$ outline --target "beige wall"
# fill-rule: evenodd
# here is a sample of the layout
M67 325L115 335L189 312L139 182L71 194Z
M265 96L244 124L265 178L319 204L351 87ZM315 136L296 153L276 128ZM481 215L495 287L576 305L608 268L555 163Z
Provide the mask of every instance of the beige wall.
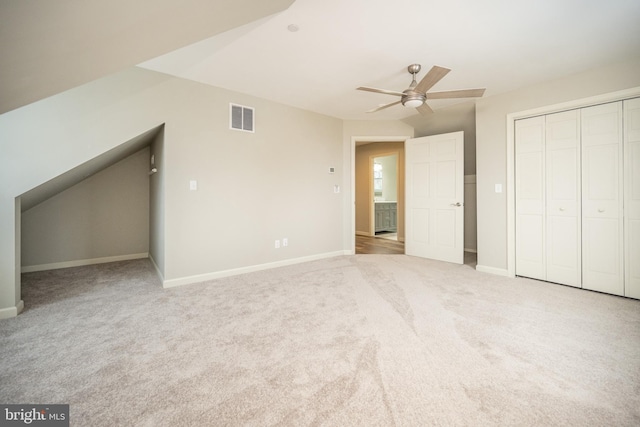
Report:
M356 232L369 233L371 226L371 202L373 199L373 194L371 194L370 177L370 163L373 157L396 154L398 162L398 168L397 172L398 180L397 208L398 212L398 239L404 241L404 146L404 142L374 142L356 147L355 170L355 206L356 213L355 222Z
M176 104L174 126L168 120L165 129L166 206L165 213L165 279L173 280L269 263L342 251L342 197L333 190L342 180L341 162L343 121L249 96L176 79L172 99L166 101ZM229 129L229 102L255 108L255 134ZM274 241L287 237L289 244L286 248L274 249ZM189 191L190 180L197 180L198 191ZM329 167L337 167L334 174L329 173Z
M3 144L3 154L0 158L0 260L0 317L14 310L20 301L20 254L16 252L16 197L38 185L143 133L164 123L164 279L172 284L206 279L209 274L343 253L343 194L334 194L333 187L343 182L343 128L341 120L137 68L133 68L0 116L0 140ZM256 133L229 130L229 102L256 107ZM274 239L289 238L289 247L274 250ZM189 180L198 180L198 191L189 191ZM336 174L328 174L328 167L336 167Z
M149 187L148 168L149 148L145 148L22 213L22 240L21 263L28 271L51 268L47 264L58 264L62 267L73 261L144 254L148 253L149 229Z
M476 215L477 211L476 192L476 175L465 175L464 192L464 249L468 251L477 252L477 222Z
M478 268L503 274L507 272L507 146L506 118L508 114L640 86L640 57L627 62L596 69L500 95L478 100L476 106L477 140L476 144L477 188ZM503 193L495 193L495 184L503 185Z

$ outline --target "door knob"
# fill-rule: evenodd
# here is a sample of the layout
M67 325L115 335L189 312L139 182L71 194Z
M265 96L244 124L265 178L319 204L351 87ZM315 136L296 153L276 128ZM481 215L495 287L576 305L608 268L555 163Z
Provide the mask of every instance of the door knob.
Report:
M598 212L601 213L602 213L606 211L603 209L598 209Z
M454 204L452 204L454 203L450 204L450 206L459 207L463 205L459 202L458 202Z
M558 209L561 211L564 211L566 209L562 207Z

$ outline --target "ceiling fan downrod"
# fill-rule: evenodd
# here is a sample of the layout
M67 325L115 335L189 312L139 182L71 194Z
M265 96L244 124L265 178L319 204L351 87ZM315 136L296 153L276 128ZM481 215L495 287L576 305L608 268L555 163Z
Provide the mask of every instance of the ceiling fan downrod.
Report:
M401 100L403 106L416 108L424 104L426 100L426 95L413 90L417 85L416 76L421 70L421 64L412 64L407 67L408 72L412 74L412 81L408 89L402 92L406 95L404 95Z

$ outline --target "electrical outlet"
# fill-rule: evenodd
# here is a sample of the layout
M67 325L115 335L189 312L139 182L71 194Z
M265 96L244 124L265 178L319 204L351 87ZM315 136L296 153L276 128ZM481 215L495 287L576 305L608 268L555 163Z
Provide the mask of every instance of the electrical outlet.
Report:
M334 185L334 193L340 193L340 186L338 185Z
M280 247L280 240L275 240L275 246L274 244L275 249L281 248Z
M195 180L190 180L189 185L189 189L192 191L196 191L197 189L197 181Z
M288 238L283 238L282 241L282 246L284 247L288 246Z

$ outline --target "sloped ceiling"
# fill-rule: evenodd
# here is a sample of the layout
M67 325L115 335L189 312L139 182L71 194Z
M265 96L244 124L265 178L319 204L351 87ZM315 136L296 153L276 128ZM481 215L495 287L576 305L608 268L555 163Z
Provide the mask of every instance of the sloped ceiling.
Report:
M290 6L293 0L54 0L0 0L0 114L134 65L225 31L281 11Z
M173 0L0 0L0 114L134 65L279 102L343 119L402 119L415 115L415 110L397 106L369 115L366 110L397 100L392 96L354 90L360 85L403 91L411 81L405 67L414 62L424 66L419 78L434 64L453 69L433 91L485 87L489 96L640 56L640 0L543 0L529 1L495 0ZM446 107L458 101L431 100L434 109ZM298 25L299 32L287 31L290 24Z
M451 72L434 87L434 91L486 87L488 96L551 80L640 56L640 0L634 0L383 0L296 0L291 7L273 17L238 28L141 64L147 68L344 119L402 119L416 114L415 110L398 105L372 114L364 114L367 110L399 99L393 96L354 90L359 86L370 86L398 91L406 89L412 79L405 67L417 62L424 68L418 79L433 65L451 68ZM435 100L429 103L434 109L446 107L457 101ZM298 32L287 31L290 23L298 25Z
M163 126L159 126L143 133L129 140L124 142L115 148L102 154L46 182L36 187L21 195L21 210L23 212L67 189L102 170L106 169L142 149L150 145L162 130Z

